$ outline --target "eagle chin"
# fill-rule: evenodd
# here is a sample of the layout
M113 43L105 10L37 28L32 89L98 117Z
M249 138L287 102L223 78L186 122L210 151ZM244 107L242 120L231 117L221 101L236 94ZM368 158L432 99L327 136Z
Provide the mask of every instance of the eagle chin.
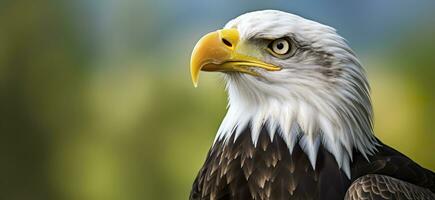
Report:
M223 29L207 34L196 44L191 57L191 72L193 83L197 87L200 71L223 72L229 99L227 114L223 120L206 160L193 185L190 199L391 199L435 199L435 173L421 167L405 156L379 141L373 134L372 111L368 82L363 68L352 50L333 28L292 14L273 10L265 10L244 14L228 22Z

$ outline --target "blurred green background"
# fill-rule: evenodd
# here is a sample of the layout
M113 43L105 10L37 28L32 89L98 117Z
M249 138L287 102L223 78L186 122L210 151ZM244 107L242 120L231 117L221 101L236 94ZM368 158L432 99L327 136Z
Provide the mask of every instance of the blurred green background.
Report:
M17 200L49 199L90 200L187 199L191 184L207 153L221 120L225 114L226 96L219 74L203 74L199 88L194 89L191 83L188 68L190 53L197 40L204 34L222 27L226 21L248 11L270 8L292 12L333 26L348 40L367 69L372 88L376 134L386 143L401 151L427 168L435 170L435 107L435 1L428 0L412 1L402 0L332 1L296 0L274 1L254 0L189 1L79 0L72 1L60 0L0 0L0 199Z

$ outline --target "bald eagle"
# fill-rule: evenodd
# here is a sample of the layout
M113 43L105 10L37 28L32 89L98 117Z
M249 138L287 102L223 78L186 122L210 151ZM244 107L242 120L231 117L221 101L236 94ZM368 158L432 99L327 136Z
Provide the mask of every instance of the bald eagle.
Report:
M228 22L223 29L207 34L200 39L193 50L190 66L193 83L197 86L200 71L223 72L228 94L228 111L221 124L209 153L193 184L190 200L207 199L213 200L244 199L323 199L327 200L342 199L435 199L435 176L433 172L422 167L404 155L381 142L373 135L372 109L368 82L363 68L352 50L333 28L286 12L271 10L265 10L244 14Z

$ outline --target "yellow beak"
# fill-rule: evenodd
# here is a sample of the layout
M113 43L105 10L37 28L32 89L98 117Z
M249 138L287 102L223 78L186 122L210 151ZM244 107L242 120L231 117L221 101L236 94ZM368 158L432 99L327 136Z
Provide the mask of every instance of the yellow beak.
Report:
M198 42L194 48L192 53L190 65L191 75L194 86L197 87L200 70L205 71L235 72L245 73L257 76L259 74L249 68L253 67L262 68L269 71L276 71L281 70L281 68L264 62L255 58L245 55L240 54L235 51L239 42L239 32L235 29L223 29L204 35Z

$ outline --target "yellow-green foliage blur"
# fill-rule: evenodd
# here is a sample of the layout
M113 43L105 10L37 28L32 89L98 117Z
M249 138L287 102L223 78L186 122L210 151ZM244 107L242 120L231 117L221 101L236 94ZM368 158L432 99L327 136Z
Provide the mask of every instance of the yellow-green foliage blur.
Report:
M435 106L435 26L434 3L423 1L412 6L404 1L360 1L363 3L347 3L335 6L314 1L233 1L227 0L212 2L195 0L191 1L134 1L94 0L60 1L5 0L0 3L0 199L17 200L61 200L92 200L187 199L191 184L206 155L226 109L226 95L219 74L202 74L199 88L194 89L190 81L188 66L191 50L201 35L219 28L228 20L247 11L270 8L292 11L334 26L347 38L367 69L372 88L376 134L382 141L399 150L429 169L435 170Z

